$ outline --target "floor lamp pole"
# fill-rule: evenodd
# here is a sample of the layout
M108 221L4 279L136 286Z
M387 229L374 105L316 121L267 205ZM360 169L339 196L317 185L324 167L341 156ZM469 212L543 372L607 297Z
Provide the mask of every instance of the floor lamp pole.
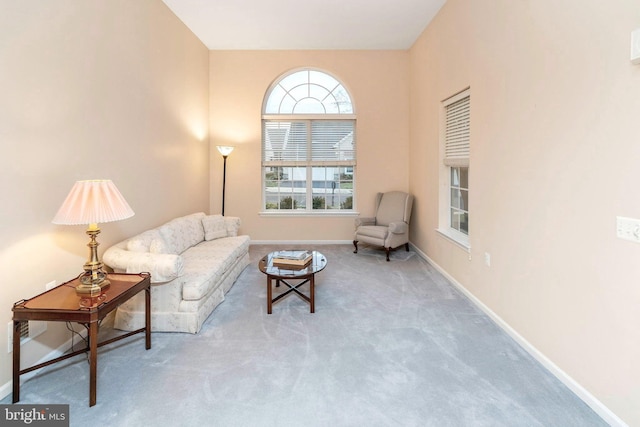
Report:
M223 157L223 176L222 199L222 217L225 213L225 201L226 179L226 168L227 158L229 154L233 151L234 147L232 146L222 146L220 145L216 147L220 153Z
M225 210L225 200L226 180L226 167L227 157L229 157L225 155L224 157L223 155L223 177L222 198L222 216L224 216Z

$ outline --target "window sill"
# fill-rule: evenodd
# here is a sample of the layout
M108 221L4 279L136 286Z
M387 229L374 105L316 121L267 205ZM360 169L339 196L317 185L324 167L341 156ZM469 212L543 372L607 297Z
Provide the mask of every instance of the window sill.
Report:
M468 236L458 232L456 230L436 228L436 232L459 247L469 253L471 252L471 248Z
M333 217L355 217L359 216L359 212L353 211L341 211L337 212L325 211L318 212L302 211L260 211L258 216L269 217L326 217L324 218Z

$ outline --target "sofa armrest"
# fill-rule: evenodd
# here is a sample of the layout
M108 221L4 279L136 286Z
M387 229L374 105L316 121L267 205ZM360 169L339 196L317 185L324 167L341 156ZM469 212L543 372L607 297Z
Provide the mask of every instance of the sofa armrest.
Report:
M227 235L233 237L238 235L238 231L241 224L241 221L239 217L226 216L222 218L224 218L227 231Z
M389 224L389 231L394 234L403 234L407 233L408 229L408 227L407 223L403 222L393 222Z
M110 247L103 253L103 262L116 271L128 273L134 273L147 272L151 274L151 283L157 283L168 282L182 275L184 270L183 258L179 255L129 251L120 245Z
M376 219L372 217L364 217L360 218L356 218L355 221L355 227L357 228L360 226L375 225L376 221Z

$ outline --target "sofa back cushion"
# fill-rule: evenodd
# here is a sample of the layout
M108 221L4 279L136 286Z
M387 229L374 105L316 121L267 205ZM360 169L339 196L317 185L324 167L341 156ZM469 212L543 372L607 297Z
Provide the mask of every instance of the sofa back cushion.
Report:
M227 237L228 235L225 219L222 215L217 214L213 215L206 216L202 219L205 235L205 240L207 241L214 240L220 238Z
M146 252L150 252L150 247L153 240L160 238L159 230L155 229L151 229L153 230L148 230L134 237L130 238L127 242L127 250L134 252L139 252L143 253Z
M166 248L163 248L166 252L172 254L180 254L190 247L196 245L204 240L204 229L202 223L202 218L206 215L203 213L196 213L187 216L176 218L161 226L158 229Z

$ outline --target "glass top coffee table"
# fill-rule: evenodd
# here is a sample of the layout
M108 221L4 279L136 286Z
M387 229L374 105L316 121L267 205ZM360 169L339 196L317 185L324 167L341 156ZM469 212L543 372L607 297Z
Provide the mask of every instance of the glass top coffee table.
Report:
M315 274L324 269L327 264L327 259L323 254L317 251L307 251L311 254L312 260L305 266L293 266L274 263L274 260L281 251L276 251L268 254L261 259L258 264L260 271L267 275L267 310L268 314L272 314L272 304L293 293L297 295L302 299L310 304L310 313L315 313L314 298ZM281 283L287 286L289 289L273 298L273 289L272 284L275 279L276 287L279 287ZM298 288L309 282L309 296L302 293ZM294 280L299 282L295 284L290 283Z

